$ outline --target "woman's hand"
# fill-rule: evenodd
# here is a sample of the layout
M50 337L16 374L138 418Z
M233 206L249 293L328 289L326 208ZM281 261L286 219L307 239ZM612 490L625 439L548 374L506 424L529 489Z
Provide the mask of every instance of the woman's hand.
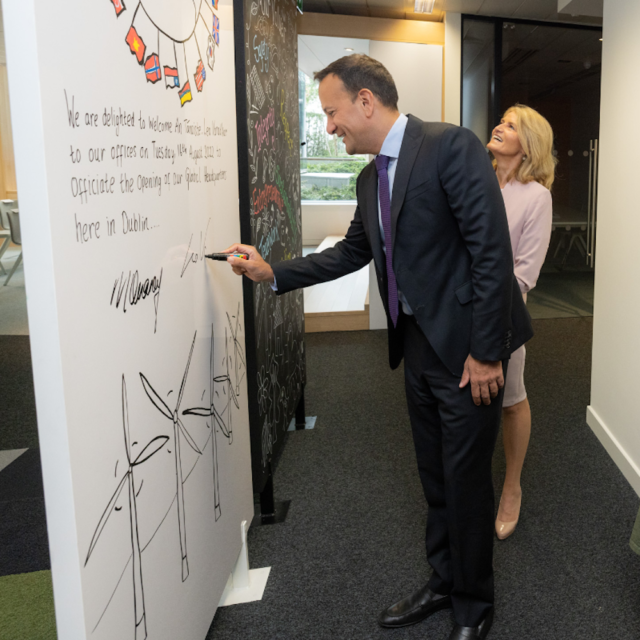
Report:
M266 281L270 283L274 283L274 276L273 271L269 264L265 262L258 252L253 246L240 244L233 244L223 252L226 253L244 253L248 255L248 259L237 258L231 255L227 259L234 273L238 275L245 275L253 281L258 282Z

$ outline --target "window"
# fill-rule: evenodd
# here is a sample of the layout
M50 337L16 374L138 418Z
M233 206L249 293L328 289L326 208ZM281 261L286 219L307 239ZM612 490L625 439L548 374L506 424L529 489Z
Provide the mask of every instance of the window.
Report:
M300 139L304 143L301 149L301 200L306 201L343 201L356 200L356 178L368 162L366 155L348 155L341 139L326 132L326 117L322 110L318 94L318 84L299 69L300 121Z

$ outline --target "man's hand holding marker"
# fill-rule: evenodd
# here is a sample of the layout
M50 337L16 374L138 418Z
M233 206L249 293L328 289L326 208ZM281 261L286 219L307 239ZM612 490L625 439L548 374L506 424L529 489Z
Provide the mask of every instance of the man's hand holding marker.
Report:
M227 249L222 253L231 254L227 257L227 261L236 275L245 275L253 281L258 282L266 281L272 284L274 283L274 276L273 271L269 264L265 262L258 252L253 246L240 244L234 244ZM238 257L232 254L243 254L248 257Z

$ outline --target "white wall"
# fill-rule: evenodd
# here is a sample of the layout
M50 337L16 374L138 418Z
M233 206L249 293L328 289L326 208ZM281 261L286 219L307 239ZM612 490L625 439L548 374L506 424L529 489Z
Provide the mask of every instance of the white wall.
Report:
M640 130L637 126L634 106L640 102L640 43L637 26L640 22L640 3L636 0L605 0L604 9L600 158L595 289L593 360L591 402L587 412L587 421L636 491L640 495L640 410L638 384L638 364L640 360L640 339L638 332L640 314L638 242L640 235L640 216L638 210L638 150L640 146Z
M353 218L356 207L356 202L316 201L302 204L302 224L303 246L318 246L328 235L346 235L350 223Z
M395 80L399 96L399 108L401 112L413 115L427 121L442 121L442 95L443 57L442 46L419 44L375 41L370 40L370 56L380 61L389 71Z
M446 12L445 17L444 71L444 121L456 125L460 125L461 93L461 56L462 50L461 13Z

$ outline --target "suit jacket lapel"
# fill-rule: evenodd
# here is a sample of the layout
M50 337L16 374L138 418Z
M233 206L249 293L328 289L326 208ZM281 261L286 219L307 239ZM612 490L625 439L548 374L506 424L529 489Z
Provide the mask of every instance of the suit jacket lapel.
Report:
M378 179L375 167L372 162L372 167L371 174L366 182L365 190L367 224L369 225L370 239L373 256L380 270L385 273L385 262L381 241L378 212Z
M392 241L395 242L397 222L407 189L410 176L421 143L424 135L422 131L422 121L409 114L407 124L404 135L396 168L391 204L391 221Z

